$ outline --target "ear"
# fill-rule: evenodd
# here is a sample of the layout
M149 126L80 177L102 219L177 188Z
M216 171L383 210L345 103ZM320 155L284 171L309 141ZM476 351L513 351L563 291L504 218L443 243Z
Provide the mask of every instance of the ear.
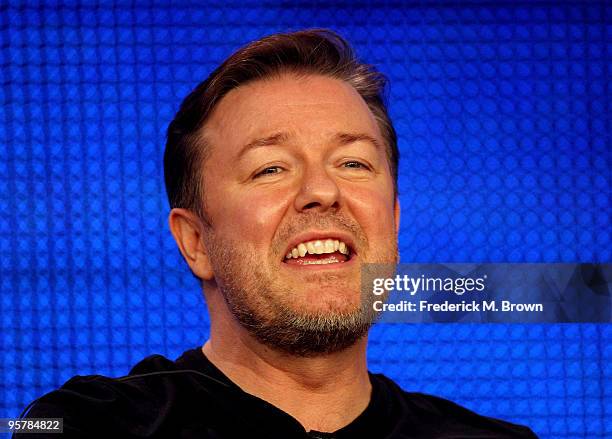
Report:
M175 208L171 210L169 217L169 223L170 229L182 255L189 266L194 275L203 280L210 280L215 276L203 241L204 225L198 216L189 210L181 208Z
M400 226L400 215L401 211L400 207L399 198L397 197L395 198L394 211L394 216L396 232L397 236L399 234Z

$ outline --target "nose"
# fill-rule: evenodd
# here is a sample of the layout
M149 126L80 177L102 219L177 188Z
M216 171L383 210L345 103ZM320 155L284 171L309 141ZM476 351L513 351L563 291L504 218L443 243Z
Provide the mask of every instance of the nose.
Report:
M328 173L325 168L319 165L318 167L310 167L306 169L300 182L300 189L298 194L295 199L295 207L297 211L316 210L324 212L330 209L339 207L340 197L340 191L336 181Z

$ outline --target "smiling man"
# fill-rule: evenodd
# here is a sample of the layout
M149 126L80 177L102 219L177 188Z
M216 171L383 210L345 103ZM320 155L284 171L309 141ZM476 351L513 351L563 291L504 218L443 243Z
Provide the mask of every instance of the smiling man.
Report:
M166 186L172 209L169 220L172 233L193 274L201 281L210 313L210 338L202 348L190 350L174 362L159 356L147 357L124 378L77 377L35 403L29 417L64 417L64 431L75 436L107 436L206 438L366 438L535 437L527 428L483 417L443 399L404 391L386 377L368 373L366 361L367 332L376 317L371 304L361 299L360 270L363 263L396 263L399 210L396 188L398 160L396 135L382 99L385 79L371 67L357 61L347 43L332 31L312 30L275 35L253 42L232 55L187 97L169 128L165 157Z

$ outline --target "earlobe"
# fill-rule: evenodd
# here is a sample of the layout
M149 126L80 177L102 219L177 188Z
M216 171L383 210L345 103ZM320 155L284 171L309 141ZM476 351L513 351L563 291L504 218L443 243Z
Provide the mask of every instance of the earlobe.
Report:
M203 280L213 280L214 274L203 239L204 227L199 217L188 209L179 208L175 208L171 210L169 217L169 227L182 255L189 266L194 275Z

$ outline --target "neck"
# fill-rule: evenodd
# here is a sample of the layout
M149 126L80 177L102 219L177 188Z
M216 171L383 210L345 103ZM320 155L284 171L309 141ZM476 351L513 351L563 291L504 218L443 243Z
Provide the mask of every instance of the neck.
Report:
M333 432L349 424L366 408L370 400L371 386L367 372L366 355L367 338L363 337L354 345L340 352L313 357L298 357L269 348L256 340L229 315L219 315L216 308L211 314L211 336L202 349L207 358L237 385L246 392L265 400L297 419L307 431L314 430L325 432Z

